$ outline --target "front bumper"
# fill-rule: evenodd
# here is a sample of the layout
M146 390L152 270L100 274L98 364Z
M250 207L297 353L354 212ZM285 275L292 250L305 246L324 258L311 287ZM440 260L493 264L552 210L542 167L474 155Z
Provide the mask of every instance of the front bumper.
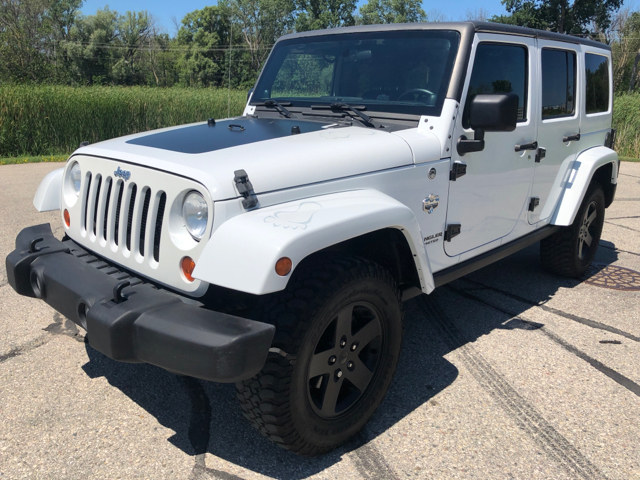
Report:
M186 303L179 296L140 281L84 251L71 240L59 241L52 234L49 224L27 227L16 237L16 249L6 258L6 269L9 283L19 294L42 299L56 310L86 330L92 347L115 360L134 363L141 362L153 364L170 371L207 380L222 382L234 382L249 378L259 372L264 365L275 331L275 326L205 309L194 303Z

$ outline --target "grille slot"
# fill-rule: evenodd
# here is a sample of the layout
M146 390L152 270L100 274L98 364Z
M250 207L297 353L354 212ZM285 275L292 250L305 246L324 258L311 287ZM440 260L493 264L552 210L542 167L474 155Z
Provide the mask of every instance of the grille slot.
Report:
M144 257L145 251L145 244L146 228L149 210L149 206L151 197L151 191L149 188L145 188L145 193L143 205L140 230L139 243L139 249L140 255Z
M91 224L91 228L95 236L96 234L98 219L98 210L100 197L100 193L102 182L102 177L99 175L97 175L97 184L95 197L94 199L93 220Z
M135 203L137 192L137 185L134 184L132 187L131 197L130 197L128 213L127 219L126 240L126 246L127 250L131 251L131 239L133 218Z
M102 233L102 239L105 240L107 239L107 230L110 202L112 186L112 180L109 176L105 182L107 189L105 206L104 217Z
M83 229L87 231L87 212L89 208L90 195L91 189L91 183L92 177L91 173L88 173L86 177L87 181L85 200L84 204L83 213Z
M159 251L160 253L160 243L162 228L164 214L166 203L166 193L162 192L159 203L157 212L155 228L154 235L154 249L153 256L156 262L159 262L160 258Z
M114 239L116 247L119 242L119 236L120 218L122 199L124 191L124 182L120 181L118 183L118 197L115 215Z

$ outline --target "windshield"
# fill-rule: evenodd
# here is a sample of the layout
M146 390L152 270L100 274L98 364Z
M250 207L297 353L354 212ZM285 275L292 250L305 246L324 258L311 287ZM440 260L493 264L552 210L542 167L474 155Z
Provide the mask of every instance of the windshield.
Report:
M454 31L436 30L336 34L284 40L276 44L255 89L250 103L258 104L272 98L288 105L307 107L330 104L337 101L365 107L369 111L388 112L417 115L439 115L446 94L459 41L459 33Z

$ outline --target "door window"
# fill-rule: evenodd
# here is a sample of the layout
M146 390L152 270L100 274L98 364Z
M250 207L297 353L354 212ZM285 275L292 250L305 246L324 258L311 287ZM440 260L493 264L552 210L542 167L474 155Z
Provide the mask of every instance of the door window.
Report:
M524 46L505 44L480 43L476 50L476 54L463 115L463 128L469 128L468 124L470 103L473 98L478 94L505 93L515 93L519 97L518 122L526 121L527 99L527 80L528 76L527 61L527 50Z
M586 113L589 114L602 112L606 112L609 107L609 77L608 60L605 56L587 53L585 56L586 97Z
M575 88L576 66L576 56L575 52L551 49L544 48L541 53L542 67L542 118L545 119L573 115L575 111Z

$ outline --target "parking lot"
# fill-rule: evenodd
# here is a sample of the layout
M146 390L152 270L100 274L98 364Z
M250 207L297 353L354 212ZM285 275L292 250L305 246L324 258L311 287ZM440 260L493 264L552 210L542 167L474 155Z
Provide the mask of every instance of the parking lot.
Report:
M235 387L176 376L150 365L113 362L84 343L84 333L41 301L18 296L8 284L3 262L0 279L0 479L35 478L145 478L156 479L351 478L536 478L625 479L640 478L640 225L640 163L622 163L616 202L609 208L595 266L583 280L569 280L552 276L540 270L538 244L407 304L404 347L395 380L383 404L360 436L331 454L317 458L300 458L273 445L245 422L235 397ZM31 201L41 178L59 163L0 166L0 257L5 258L21 228L50 221L57 236L62 237L60 212L36 213Z

